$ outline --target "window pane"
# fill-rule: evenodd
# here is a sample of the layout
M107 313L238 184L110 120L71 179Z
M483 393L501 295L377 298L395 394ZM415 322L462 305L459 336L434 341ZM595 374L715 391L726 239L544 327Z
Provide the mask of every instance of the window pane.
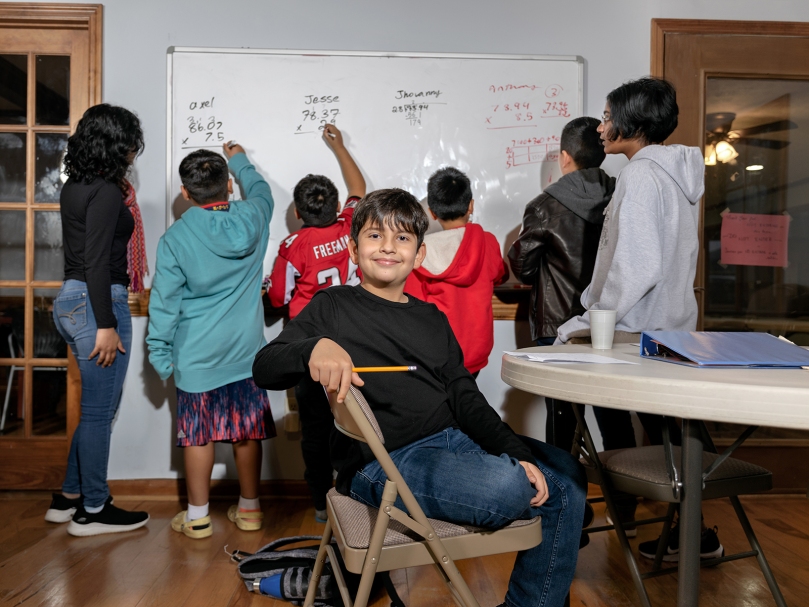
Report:
M26 124L27 98L27 55L0 55L0 124Z
M22 133L0 133L0 202L26 202L26 135Z
M63 160L68 138L68 134L36 134L36 141L35 177L36 183L35 202L58 202L63 182L67 178L63 174Z
M13 331L22 332L24 325L24 305L25 291L21 288L0 288L0 358L17 358L21 357L18 344L13 336ZM8 341L11 335L11 343Z
M34 280L49 281L61 281L64 277L64 261L62 245L62 234L61 217L59 211L42 211L35 213L34 262Z
M0 211L0 280L25 280L25 247L26 215L25 211Z
M705 212L706 328L770 331L800 338L809 334L809 162L809 81L795 80L710 77L706 88L706 181Z
M66 431L66 366L44 366L38 365L33 367L33 409L32 432L36 435L64 435ZM57 330L53 318L53 301L58 293L58 289L34 289L34 358L67 358L67 345Z
M23 413L23 375L24 367L0 365L0 398L4 399L0 403L0 427L0 437L17 436L22 436L24 432Z
M0 436L22 435L24 430L22 422L22 404L23 374L22 369L10 366L0 366L0 407L3 407L7 399L8 405L5 409L5 415L0 408L0 426L3 426ZM20 356L14 334L15 330L20 331L19 327L24 326L24 301L25 291L21 289L0 288L0 358L15 358Z
M36 56L36 125L67 125L69 121L70 56Z

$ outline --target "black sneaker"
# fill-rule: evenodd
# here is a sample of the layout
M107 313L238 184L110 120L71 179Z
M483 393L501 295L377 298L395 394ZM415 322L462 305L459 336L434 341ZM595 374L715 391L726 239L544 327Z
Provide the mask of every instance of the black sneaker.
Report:
M102 510L97 513L88 513L82 505L78 507L67 529L68 533L75 536L89 536L130 531L144 526L150 520L147 512L132 512L123 510L113 505L109 497Z
M75 512L81 505L81 497L71 499L66 497L60 493L53 493L51 503L45 515L45 521L55 523L65 523L71 520Z
M718 540L718 529L715 525L713 528L708 528L703 531L701 535L700 550L700 559L720 558L724 555L724 548ZM663 555L663 561L671 562L675 562L679 560L679 524L675 524L671 530L669 540L669 544ZM640 555L648 559L653 559L655 558L660 538L639 544L639 551Z

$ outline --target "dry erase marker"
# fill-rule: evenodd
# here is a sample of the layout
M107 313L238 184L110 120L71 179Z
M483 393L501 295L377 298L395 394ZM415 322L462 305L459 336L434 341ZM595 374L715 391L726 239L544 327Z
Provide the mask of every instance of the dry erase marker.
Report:
M415 371L417 368L417 366L380 366L376 367L354 367L351 371L359 373L378 372L400 372Z
M236 140L231 140L226 143L227 147L230 148L231 148L238 144L234 141Z

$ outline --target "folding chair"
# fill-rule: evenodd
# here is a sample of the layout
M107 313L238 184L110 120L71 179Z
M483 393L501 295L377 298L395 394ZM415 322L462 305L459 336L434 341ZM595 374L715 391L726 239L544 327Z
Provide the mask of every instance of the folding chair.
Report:
M677 567L660 568L669 539L671 524L681 497L682 484L676 462L680 461L680 448L672 446L667 422L663 424L664 445L613 450L597 453L584 417L583 405L573 405L578 424L572 452L583 459L589 482L600 486L613 524L585 529L586 534L614 529L617 535L638 594L644 607L652 607L642 580L678 571ZM729 456L758 428L754 426L747 428L732 446L719 455L704 424L700 422L703 445L703 483L702 500L729 498L751 547L750 551L703 560L701 566L713 566L723 562L755 556L778 607L786 607L786 603L740 502L738 496L766 491L772 488L772 473L766 469ZM627 540L625 529L662 521L664 525L651 572L641 573ZM613 490L619 491L670 504L666 516L625 523L621 523L612 495Z
M372 508L332 489L327 496L328 518L304 605L312 607L323 567L328 554L345 607L366 607L375 574L395 569L434 564L447 585L456 603L462 607L480 607L455 566L455 560L529 549L541 543L541 518L515 521L506 527L495 531L430 519L426 517L383 445L384 438L373 413L359 390L352 386L344 403L337 403L333 395L329 395L336 428L344 434L367 444L387 475L380 508ZM359 588L352 602L331 541L333 536L348 571L361 574ZM402 498L409 514L393 505L398 495Z

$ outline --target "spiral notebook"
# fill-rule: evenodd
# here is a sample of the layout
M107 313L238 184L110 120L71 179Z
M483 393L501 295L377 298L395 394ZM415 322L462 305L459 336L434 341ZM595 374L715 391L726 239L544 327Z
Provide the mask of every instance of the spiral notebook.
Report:
M641 333L640 352L641 357L700 368L796 368L809 367L809 351L790 342L765 333L745 332L698 332L676 331L652 331Z

